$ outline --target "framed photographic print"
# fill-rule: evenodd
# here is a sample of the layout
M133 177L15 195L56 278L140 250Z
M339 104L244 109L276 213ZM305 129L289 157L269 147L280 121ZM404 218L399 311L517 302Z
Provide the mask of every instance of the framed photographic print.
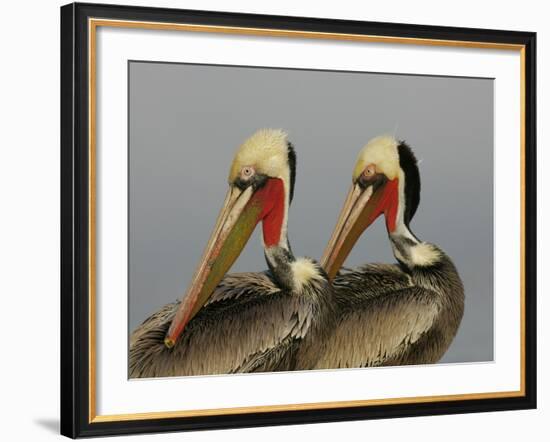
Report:
M61 433L73 437L287 424L534 408L536 404L536 247L535 33L106 5L72 4L61 7Z

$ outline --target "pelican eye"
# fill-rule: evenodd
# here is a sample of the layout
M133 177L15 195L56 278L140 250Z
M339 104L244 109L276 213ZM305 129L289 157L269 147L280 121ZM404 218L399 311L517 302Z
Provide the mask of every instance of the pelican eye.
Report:
M242 167L240 175L241 179L246 180L250 179L255 173L255 171L253 167L249 166Z
M363 174L365 177L369 178L375 175L376 173L376 166L373 164L371 164L367 166L364 171Z

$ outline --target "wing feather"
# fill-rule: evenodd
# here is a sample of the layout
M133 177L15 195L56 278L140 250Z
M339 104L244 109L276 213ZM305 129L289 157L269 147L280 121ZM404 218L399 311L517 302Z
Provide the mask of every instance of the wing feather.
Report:
M318 361L316 368L348 368L386 365L396 360L414 343L423 337L431 328L439 313L439 307L436 294L428 290L415 287L407 274L400 270L398 266L370 264L358 270L340 275L334 282L339 309L337 323L334 331L329 337L323 354Z
M413 288L395 292L384 297L373 298L370 303L365 303L361 308L349 311L341 317L333 334L329 337L325 352L317 363L317 368L347 368L385 365L391 361L398 359L407 349L429 331L438 315L439 310L437 304L428 300L430 293Z
M280 369L281 360L289 357L287 353L293 350L297 341L301 338L311 322L313 307L306 299L292 296L280 290L265 273L245 273L226 276L216 290L211 299L188 325L175 347L169 350L164 346L163 339L180 302L166 306L146 320L132 335L130 340L129 369L131 378L219 374L256 371L268 371Z

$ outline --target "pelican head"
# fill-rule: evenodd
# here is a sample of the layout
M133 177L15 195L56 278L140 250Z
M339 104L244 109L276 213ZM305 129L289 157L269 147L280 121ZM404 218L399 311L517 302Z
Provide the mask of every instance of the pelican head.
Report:
M256 132L238 148L231 166L228 180L229 189L215 226L199 264L180 306L170 326L164 342L168 348L173 347L187 324L212 295L213 291L240 254L258 223L262 220L264 247L287 246L286 231L286 221L289 203L292 197L295 175L295 153L283 130L263 129Z
M390 236L400 235L413 241L417 241L407 227L417 209L420 198L420 177L416 159L412 151L405 142L399 141L391 136L380 136L369 141L359 153L352 177L352 185L330 240L325 250L321 263L327 272L329 279L333 279L360 236L381 214L385 215L387 229Z

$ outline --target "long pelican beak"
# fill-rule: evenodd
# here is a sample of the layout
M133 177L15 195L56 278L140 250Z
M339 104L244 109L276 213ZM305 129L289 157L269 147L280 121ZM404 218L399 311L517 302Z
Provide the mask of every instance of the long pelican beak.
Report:
M187 324L206 302L226 273L238 257L245 246L260 218L263 205L260 198L255 198L252 186L247 187L244 191L232 185L219 215L214 229L191 283L173 320L164 341L167 348L173 347Z
M389 181L384 180L383 182L374 182L363 188L357 181L353 183L349 191L332 235L321 260L321 265L327 273L330 281L334 278L357 241L366 228L381 214L389 207L389 200L396 197L397 180Z

